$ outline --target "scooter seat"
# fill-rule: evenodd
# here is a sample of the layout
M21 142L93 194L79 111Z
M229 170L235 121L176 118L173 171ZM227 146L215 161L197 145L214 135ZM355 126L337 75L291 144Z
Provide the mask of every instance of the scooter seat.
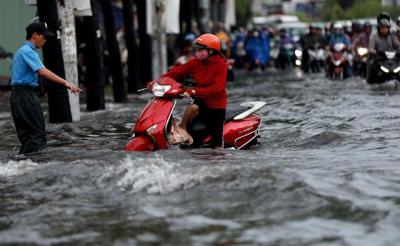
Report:
M196 132L205 131L207 127L204 121L201 117L195 117L189 125L189 132ZM234 118L235 117L240 114L247 110L246 108L228 108L225 115L225 122L230 121L232 121Z
M225 122L233 120L236 116L242 113L248 109L246 108L236 108L234 109L230 108L232 109L227 109L225 117Z

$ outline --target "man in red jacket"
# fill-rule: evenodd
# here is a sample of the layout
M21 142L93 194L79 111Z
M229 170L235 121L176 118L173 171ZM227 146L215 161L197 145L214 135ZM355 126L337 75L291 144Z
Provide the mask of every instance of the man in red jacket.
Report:
M223 148L223 128L227 103L226 81L227 73L227 64L226 60L221 53L221 48L220 41L215 35L207 33L200 36L194 41L195 52L195 56L185 64L174 68L161 77L169 77L176 80L184 76L189 75L196 81L196 86L192 89L188 89L183 93L184 97L195 97L195 102L186 109L180 126L185 129L192 119L199 114L203 118L212 137L213 141L211 148Z

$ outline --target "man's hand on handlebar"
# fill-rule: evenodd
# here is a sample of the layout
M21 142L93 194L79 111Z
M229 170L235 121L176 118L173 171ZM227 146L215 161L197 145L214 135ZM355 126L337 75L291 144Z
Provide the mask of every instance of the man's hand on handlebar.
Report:
M185 92L181 94L184 98L188 98L191 97L189 93L185 91Z

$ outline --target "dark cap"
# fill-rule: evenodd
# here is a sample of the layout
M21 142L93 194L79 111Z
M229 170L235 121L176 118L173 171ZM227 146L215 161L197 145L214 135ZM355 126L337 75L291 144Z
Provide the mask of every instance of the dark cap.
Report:
M54 33L50 32L47 28L47 27L46 23L38 22L34 22L27 26L26 29L27 37L31 37L34 33L42 34L48 37L54 36Z

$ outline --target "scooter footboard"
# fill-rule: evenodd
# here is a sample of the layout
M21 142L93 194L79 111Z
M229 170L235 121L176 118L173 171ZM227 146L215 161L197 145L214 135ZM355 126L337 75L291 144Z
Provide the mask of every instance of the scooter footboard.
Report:
M233 147L239 149L246 148L253 140L259 136L259 131L262 120L262 116L258 114L254 113L244 119L239 121L230 121L225 124L224 129L224 140L225 144Z
M126 145L125 147L125 151L151 151L155 150L155 145L151 138L149 136L143 135L138 135L140 136L136 136L129 141Z

